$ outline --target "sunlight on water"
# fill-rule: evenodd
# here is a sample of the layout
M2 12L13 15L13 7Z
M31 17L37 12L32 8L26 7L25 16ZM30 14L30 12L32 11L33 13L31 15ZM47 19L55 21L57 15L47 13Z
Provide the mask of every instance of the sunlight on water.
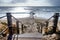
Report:
M19 18L25 18L30 16L30 14L12 14L14 17Z
M12 13L19 12L29 12L29 10L26 10L22 7L14 7L16 8L12 8L12 10L8 12L14 12Z

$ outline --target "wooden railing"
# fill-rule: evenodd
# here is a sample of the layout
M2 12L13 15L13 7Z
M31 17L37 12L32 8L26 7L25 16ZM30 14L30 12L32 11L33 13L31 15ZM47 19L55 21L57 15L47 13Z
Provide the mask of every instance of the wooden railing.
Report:
M12 29L13 31L12 26L12 17L16 20L16 23L17 27L16 25L17 29L17 34L19 34L19 23L23 24L21 26L22 34L23 32L23 26L24 24L13 16L10 14L12 13L6 13L6 16L0 17L0 19L6 17L7 15L7 20L9 32L9 36L8 36L7 40L12 40L12 36L13 34ZM46 24L46 27L48 27L49 20L52 18L54 18L53 21L54 25L53 23L53 33L57 32L56 31L58 21L59 15L59 13L55 13L55 14L46 21L45 20ZM0 34L1 34L5 31L7 30L4 29Z

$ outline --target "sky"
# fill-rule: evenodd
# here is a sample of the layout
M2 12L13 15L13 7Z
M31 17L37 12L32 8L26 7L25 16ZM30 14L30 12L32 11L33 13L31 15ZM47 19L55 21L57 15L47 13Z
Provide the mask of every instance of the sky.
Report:
M0 0L0 6L60 6L60 0Z

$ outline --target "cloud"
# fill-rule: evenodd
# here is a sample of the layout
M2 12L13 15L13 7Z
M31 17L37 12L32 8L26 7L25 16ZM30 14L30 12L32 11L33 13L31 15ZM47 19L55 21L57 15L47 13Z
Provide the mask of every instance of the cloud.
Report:
M60 0L48 0L48 2L55 6L60 6Z
M31 5L35 5L46 6L51 6L51 3L48 2L48 0L28 0L27 3L27 4Z
M60 0L0 0L0 5L7 5L8 7L9 4L13 6L15 5L15 6L19 5L17 6L23 6L21 5L26 6L60 6Z
M0 3L11 3L13 1L11 0L0 0Z
M26 1L27 0L0 0L0 2L1 4L6 3L11 3L9 4L18 3L22 3Z
M1 0L0 0L1 6L4 2L4 5L7 5L11 4L13 6L14 5L18 6L17 5L23 6L21 5L28 6L37 6L35 5L40 6L51 6L51 3L48 2L48 0L3 0L5 1ZM10 4L8 4L8 3L9 3Z
M25 0L13 0L12 3L25 3L27 1Z

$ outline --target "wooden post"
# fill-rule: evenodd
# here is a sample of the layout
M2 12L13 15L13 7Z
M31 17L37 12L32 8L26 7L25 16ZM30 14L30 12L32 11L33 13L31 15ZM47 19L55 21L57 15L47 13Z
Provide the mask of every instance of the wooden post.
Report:
M48 26L49 22L47 20L46 22L46 32L45 33L47 36L48 32L47 33L48 30Z
M41 34L42 32L43 24L42 26L42 23L40 29L41 27Z
M8 40L12 40L12 34L13 36L12 29L12 22L11 13L6 13L7 17L7 21L9 30L9 35L7 39Z
M19 21L17 19L16 23L17 31L17 39L15 40L18 40L19 28Z
M23 29L23 25L22 23L21 28L22 33L24 33Z
M59 13L55 13L53 23L53 33L56 33L57 24L58 24Z
M19 21L16 21L17 30L17 34L19 34Z
M48 27L49 22L47 20L46 23L46 27Z

